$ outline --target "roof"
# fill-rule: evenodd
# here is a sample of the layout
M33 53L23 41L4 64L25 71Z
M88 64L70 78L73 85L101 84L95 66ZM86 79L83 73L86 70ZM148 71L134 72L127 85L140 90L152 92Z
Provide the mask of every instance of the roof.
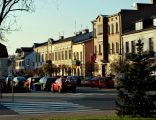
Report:
M82 42L90 39L93 37L93 32L90 32L76 36L73 40L74 43Z
M41 43L34 43L33 48L39 47L47 44L49 42L45 42Z
M17 48L16 51L16 53L25 52L32 52L33 50L33 48L31 47L20 47L22 48Z
M8 54L6 46L0 43L0 58L7 58L8 56Z
M74 36L70 37L62 39L60 39L52 42L55 44L64 42L73 41L73 39L76 37Z
M153 30L156 29L156 26L150 26L150 27L139 30L135 30L128 32L122 35L125 36L123 35L128 35L138 33L145 31Z

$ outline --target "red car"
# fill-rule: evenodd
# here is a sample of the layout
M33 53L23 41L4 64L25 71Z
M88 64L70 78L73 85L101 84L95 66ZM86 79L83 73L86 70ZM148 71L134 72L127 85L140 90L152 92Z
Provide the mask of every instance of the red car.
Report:
M60 93L63 91L69 91L76 92L76 82L74 80L62 77L61 77L57 79L56 80L51 86L51 91L53 92L58 91Z
M90 82L90 87L94 87L103 88L107 88L114 87L114 80L113 82L112 77L95 77L91 79Z

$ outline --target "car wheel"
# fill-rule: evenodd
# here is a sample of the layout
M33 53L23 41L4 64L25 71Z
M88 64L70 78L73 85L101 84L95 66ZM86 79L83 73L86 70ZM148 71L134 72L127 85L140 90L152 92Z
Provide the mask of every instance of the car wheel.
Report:
M58 93L61 93L62 92L62 88L60 86L58 89Z

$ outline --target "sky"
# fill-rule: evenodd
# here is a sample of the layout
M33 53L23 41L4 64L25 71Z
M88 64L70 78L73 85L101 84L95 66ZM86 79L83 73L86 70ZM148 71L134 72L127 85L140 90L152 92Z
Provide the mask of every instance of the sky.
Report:
M79 31L88 28L91 32L92 30L92 26L91 21L93 21L97 16L101 14L104 15L110 15L114 14L118 12L122 9L135 9L132 7L133 3L150 3L150 0L35 0L35 12L31 13L24 13L20 14L17 18L17 27L21 29L13 32L5 36L8 38L7 42L1 42L7 46L8 52L11 55L15 54L15 52L16 48L25 47L32 47L34 43L39 43L46 42L49 38L53 38L54 40L58 40L60 35L61 36L68 37L73 36L75 31Z

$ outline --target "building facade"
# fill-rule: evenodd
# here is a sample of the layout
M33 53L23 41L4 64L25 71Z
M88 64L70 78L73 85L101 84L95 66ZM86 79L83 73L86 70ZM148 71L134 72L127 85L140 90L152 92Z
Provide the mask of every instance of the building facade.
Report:
M16 49L16 55L17 53L16 58L16 67L15 67L17 75L18 74L25 74L26 71L30 71L34 70L35 64L35 55L33 51L33 48L31 47L23 47Z
M134 7L136 8L133 10L122 9L121 11L116 14L107 16L101 15L96 18L97 19L92 22L93 23L94 41L94 53L96 54L95 67L95 75L99 75L103 76L112 74L110 70L110 65L113 61L118 60L116 61L123 59L123 41L121 36L125 33L134 29L135 27L134 22L141 19L146 17L150 17L154 15L156 15L156 0L153 0L152 2L148 4L142 3L136 3ZM100 45L100 41L102 41L102 45Z
M132 31L124 34L122 37L123 38L124 50L124 57L126 60L126 55L129 53L136 53L137 51L136 46L136 42L137 44L138 40L140 40L144 43L143 50L144 52L148 52L151 56L152 59L155 60L156 60L156 18L154 17L155 18L143 19L141 20L136 22L135 25L135 30Z
M75 76L91 76L93 71L93 66L91 58L93 54L93 45L92 32L88 32L90 31L87 29L83 31L78 35L77 35L73 41L72 50L73 55L72 62L72 74Z

